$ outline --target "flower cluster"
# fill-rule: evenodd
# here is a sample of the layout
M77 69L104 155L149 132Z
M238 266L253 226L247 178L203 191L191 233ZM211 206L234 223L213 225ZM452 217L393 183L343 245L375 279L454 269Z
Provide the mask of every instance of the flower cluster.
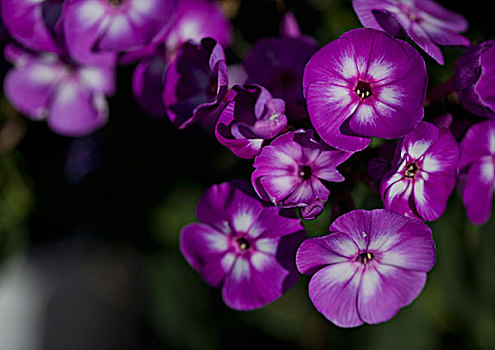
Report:
M132 89L138 104L152 116L168 120L179 130L199 123L236 156L252 162L251 182L236 180L209 187L196 206L199 222L186 225L180 233L180 249L186 260L210 285L221 288L224 302L233 309L251 310L275 301L294 284L299 273L312 275L308 293L317 310L338 326L350 327L387 321L420 294L437 257L431 231L424 222L439 219L457 182L470 221L483 225L490 217L495 189L495 120L482 121L471 126L464 136L452 132L457 116L448 114L426 121L428 77L425 60L416 45L441 65L445 62L439 46L469 47L471 42L460 34L467 30L467 20L430 0L353 0L353 7L364 28L352 29L320 48L314 39L302 34L293 13L284 14L278 37L259 39L235 69L228 48L233 39L233 28L217 3L207 0L1 0L3 23L16 43L7 44L4 55L14 66L5 79L5 93L13 106L33 120L45 119L54 132L68 136L82 136L101 128L108 119L107 97L115 93L115 73L117 65L135 64ZM495 48L493 39L468 48L458 60L448 93L456 93L463 108L481 118L495 118ZM355 158L369 168L372 189L379 190L384 209L367 210L349 208L330 225L330 235L307 239L301 221L317 218L339 182L348 184L357 179L352 162ZM382 158L369 160L371 139L383 139ZM407 36L413 45L403 40Z

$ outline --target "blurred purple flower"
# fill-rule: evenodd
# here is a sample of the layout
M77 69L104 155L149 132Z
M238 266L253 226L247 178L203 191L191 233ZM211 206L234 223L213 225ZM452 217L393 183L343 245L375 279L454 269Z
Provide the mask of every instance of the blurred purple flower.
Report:
M284 99L287 105L287 114L290 120L294 121L298 121L306 119L307 115L302 88L302 78L305 65L318 48L316 43L301 38L289 37L281 38L263 38L255 43L243 63L248 77L247 84L259 84L267 88L272 94L275 97Z
M454 76L454 88L458 94L462 106L469 112L481 117L488 117L495 118L495 91L493 87L495 86L495 40L489 40L472 47L458 59Z
M397 146L395 158L391 171L382 178L380 192L385 208L393 210L402 215L419 218L423 220L430 221L438 219L445 210L448 199L456 183L457 167L459 156L459 148L453 136L448 128L438 128L431 123L422 122L417 128L402 139Z
M222 285L222 296L225 303L233 309L242 310L256 309L274 301L295 284L297 277L297 271L294 260L297 247L305 237L304 228L297 218L286 216L281 209L267 205L259 200L246 182L235 181L212 186L200 198L196 211L200 223L192 223L183 228L180 235L180 249L189 264L212 286Z
M46 53L34 54L9 45L6 49L4 54L14 65L5 78L4 87L6 97L15 108L33 120L47 120L48 126L56 133L67 136L84 136L103 126L107 122L108 114L108 108L105 96L115 93L115 72L113 67L82 66L66 60L53 53Z
M349 158L352 153L332 149L323 143L318 141L314 138L312 130L297 130L277 137L270 145L263 148L260 155L256 157L254 164L255 170L252 175L252 182L258 195L263 199L271 202L280 207L300 207L302 219L314 219L323 210L323 203L327 201L330 191L322 184L321 180L333 182L342 182L345 178L336 170L337 166Z
M462 197L469 220L478 225L482 225L489 220L492 210L492 206L495 189L495 121L485 121L474 125L468 130L460 146L461 153L459 164L460 172L464 175Z
M192 42L185 43L180 50L175 59L168 68L165 75L163 95L162 96L167 115L174 125L181 129L200 119L209 120L214 125L225 103L224 99L228 89L228 70L223 49L216 41L210 38L202 39L200 45Z
M208 37L215 39L220 44L224 47L229 46L233 39L232 26L216 2L205 0L179 0L177 8L177 18L171 30L166 37L166 45L169 50L175 51L184 43L191 40L197 43L202 39Z
M60 17L62 10L63 0L1 0L1 13L3 23L12 37L27 48L34 50L57 52L61 52L63 46L60 22Z
M427 0L353 0L353 7L363 26L371 28L383 30L393 36L401 36L406 35L429 55L440 64L444 63L443 56L438 46L439 45L469 46L471 41L457 33L466 31L468 27L468 23L461 15L448 10L444 8L436 2Z
M335 220L329 229L331 234L305 240L298 249L295 261L300 272L306 274L314 274L309 284L309 296L317 310L333 323L341 327L355 327L365 323L374 324L384 322L390 319L403 307L411 303L421 293L426 281L426 272L432 268L435 262L435 248L431 231L428 226L418 220L404 217L386 209L369 210L356 210L343 215Z
M231 91L228 98L229 102L222 112L218 120L215 130L215 134L220 143L230 148L233 153L239 157L248 159L253 158L259 153L264 142L277 136L287 126L287 119L285 115L285 105L284 100L273 98L265 88L255 85L247 86L235 86Z
M305 68L303 86L311 122L322 139L333 147L348 151L358 151L367 147L372 137L391 139L402 137L416 127L424 115L423 102L425 97L427 84L427 74L424 62L418 52L405 42L394 39L385 33L374 29L354 29L344 34L338 39L328 44L315 53Z
M148 44L158 36L170 29L174 16L176 4L176 0L73 0L66 3L62 14L66 44L71 55L81 63L96 63L107 64L115 59L117 53L132 50Z
M140 59L133 75L133 91L137 101L144 110L156 117L165 117L165 112L162 99L165 72L169 64L174 58L177 52L184 43L191 40L198 44L203 38L210 37L225 47L232 42L232 31L231 24L215 3L205 0L179 0L177 5L175 21L170 31L146 47L127 54L121 59L121 63L126 64Z

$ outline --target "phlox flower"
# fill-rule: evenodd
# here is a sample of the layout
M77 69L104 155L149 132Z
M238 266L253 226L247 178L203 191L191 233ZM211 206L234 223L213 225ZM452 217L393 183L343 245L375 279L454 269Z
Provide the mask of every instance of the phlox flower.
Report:
M414 217L428 221L437 220L445 210L449 196L455 186L457 174L457 165L459 157L459 148L456 141L448 128L439 128L430 123L422 122L416 129L407 135L398 143L391 171L386 174L381 181L380 192L385 208L395 211L402 215Z
M370 210L355 210L339 217L330 225L330 235L311 238L304 241L297 250L296 263L300 273L313 275L309 284L309 296L317 310L333 323L341 327L355 327L365 323L374 324L384 322L390 319L403 307L411 303L421 293L426 281L426 272L432 268L435 262L435 248L431 231L427 225L418 220L406 217L385 209Z
M261 198L271 202L280 207L300 207L302 219L313 219L323 210L323 203L327 201L330 192L321 181L340 182L345 180L336 168L353 154L352 153L333 149L315 138L312 130L298 130L281 135L271 142L269 146L264 147L261 152L256 158L254 164L255 170L252 175L252 182L256 191Z
M358 151L367 147L372 137L391 139L402 137L416 127L424 115L423 102L425 97L427 84L427 74L424 61L417 51L405 42L391 37L386 33L373 29L354 29L344 34L338 39L329 43L314 54L306 66L304 73L303 87L310 119L317 132L325 142L336 148L347 151Z
M393 36L399 36L406 35L429 55L440 64L444 63L443 56L438 45L470 46L470 41L458 33L466 31L468 27L466 19L459 14L446 9L434 1L428 0L353 0L353 7L363 26L371 28L383 30Z
M271 95L264 87L256 85L249 85L245 86L234 86L229 93L228 103L221 113L215 128L215 134L220 143L230 148L233 153L239 157L248 159L253 158L259 153L265 141L273 138L279 134L287 125L287 118L285 115L285 104L283 100L271 97Z
M458 59L454 75L454 88L457 93L462 106L469 112L481 117L488 117L495 118L495 91L493 87L495 83L495 40L488 40L472 47Z
M295 284L297 275L294 258L297 247L305 236L303 227L297 218L292 217L280 209L260 201L247 182L235 181L211 186L200 198L196 211L200 223L193 223L184 227L180 234L180 248L183 255L190 265L200 273L207 283L213 286L221 286L223 300L231 308L241 310L256 309L274 301Z
M115 93L115 69L111 67L102 67L90 65L80 65L64 57L51 53L34 54L12 46L6 46L5 56L14 64L14 68L9 71L4 82L4 88L7 99L19 111L34 120L46 120L50 129L59 134L67 136L81 136L86 135L100 128L108 121L108 108L105 96Z
M462 182L462 198L469 220L478 225L482 225L489 220L492 210L493 199L495 191L495 121L489 120L473 125L466 133L460 145L460 154L459 169L464 178Z
M65 38L68 51L78 61L86 63L107 63L116 57L116 53L132 50L147 45L156 37L169 30L173 20L176 6L176 0L72 0L67 2L62 13Z

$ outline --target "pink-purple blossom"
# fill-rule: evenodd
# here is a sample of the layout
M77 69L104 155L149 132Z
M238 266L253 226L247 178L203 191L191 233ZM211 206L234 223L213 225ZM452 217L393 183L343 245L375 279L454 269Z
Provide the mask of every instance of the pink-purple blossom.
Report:
M63 12L63 22L66 45L71 55L79 62L107 64L115 59L117 53L136 49L145 46L168 30L173 22L176 4L176 0L73 0L66 3Z
M228 98L228 103L219 116L215 129L215 134L219 142L229 148L233 153L239 157L248 159L253 158L259 153L265 141L275 137L287 126L287 118L285 115L285 104L283 100L271 97L271 95L264 87L256 85L248 85L244 86L235 86L230 90Z
M454 75L454 87L457 93L462 106L469 112L481 117L488 117L495 118L495 91L493 87L495 86L495 40L488 40L472 47L458 59Z
M56 133L67 136L81 136L86 135L100 128L108 121L108 108L106 100L106 96L114 94L115 88L115 69L111 67L102 67L90 65L81 65L52 53L42 53L36 54L7 45L5 55L14 64L14 68L8 72L4 82L4 86L6 97L15 108L33 120L46 120L50 128Z
M392 170L385 175L381 182L380 191L385 208L392 210L402 215L413 217L428 221L437 220L445 210L448 199L456 183L459 149L456 141L448 128L439 128L432 124L423 121L416 129L404 137L397 146L393 164Z
M206 282L213 286L221 286L223 300L231 308L241 310L256 309L274 301L295 284L297 277L297 271L294 260L297 247L305 237L304 229L299 220L280 209L265 203L261 202L247 182L234 181L211 186L200 198L196 211L200 223L192 223L183 228L180 235L180 248L183 255L191 266L196 269Z
M466 133L460 145L460 154L459 169L464 178L462 182L462 199L466 209L467 216L469 220L478 225L484 224L489 220L492 210L493 199L495 191L495 121L489 120L473 125Z
M459 14L446 9L434 1L426 0L353 0L353 6L360 21L365 27L383 30L393 36L407 36L441 65L445 62L439 47L444 45L457 46L469 46L471 41L459 34L467 30L468 24L465 18Z
M223 50L220 44L210 38L205 38L198 44L189 41L183 45L175 58L166 71L162 97L167 115L174 125L181 129L200 119L212 119L211 124L215 124L217 118L224 106L224 99L226 95L228 86L228 71Z
M418 220L406 217L385 209L370 210L355 210L337 218L329 228L331 234L305 240L298 249L296 257L297 267L301 273L313 275L309 284L309 296L317 310L333 323L341 327L355 327L365 323L374 324L384 322L390 319L403 307L409 304L421 293L426 281L426 272L432 268L435 262L435 248L431 231L427 225Z
M316 131L325 142L336 148L347 151L358 151L367 147L372 137L391 139L403 137L418 125L424 114L423 104L427 85L427 74L424 61L417 51L405 42L391 37L386 33L373 29L354 29L344 34L338 39L331 42L315 53L306 66L304 73L303 87L310 119Z
M299 207L303 219L314 219L322 211L324 202L326 202L330 192L321 181L342 182L344 178L336 167L348 159L353 153L333 149L315 138L312 130L298 130L278 136L270 145L263 148L260 154L256 158L254 164L255 170L252 175L252 182L256 191L261 198L271 202L280 207Z

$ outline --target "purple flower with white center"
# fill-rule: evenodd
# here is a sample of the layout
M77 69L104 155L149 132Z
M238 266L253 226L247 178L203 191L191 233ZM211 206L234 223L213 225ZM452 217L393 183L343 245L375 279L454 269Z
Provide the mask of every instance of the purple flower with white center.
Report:
M305 68L303 84L310 120L323 141L336 148L348 151L358 151L367 147L372 137L391 139L403 137L418 125L424 114L423 103L426 94L427 74L424 61L417 51L405 42L391 37L384 32L373 29L354 29L344 34L338 39L328 44L315 53Z
M295 284L298 275L294 260L297 247L305 237L304 229L299 220L289 215L280 209L262 202L256 196L247 182L235 181L212 186L200 198L196 211L200 223L192 223L183 228L180 235L180 248L183 255L191 266L196 269L207 283L213 286L221 286L223 300L229 307L239 310L249 310L258 308L274 301Z
M465 177L463 184L462 198L469 220L478 225L482 225L489 220L492 210L493 198L495 191L495 121L489 120L473 125L467 132L460 145L461 154L459 164L460 171Z
M404 137L397 146L395 158L390 172L384 176L381 183L380 192L385 207L405 216L415 217L423 220L430 221L438 219L445 210L448 199L456 183L459 148L456 141L448 128L438 128L433 124L422 122L415 130Z
M243 63L248 77L247 84L259 84L265 87L271 92L274 97L281 98L287 103L287 109L289 118L295 121L303 119L307 119L307 115L302 88L302 78L305 65L316 51L318 47L316 43L301 38L287 37L281 38L263 38L255 43Z
M61 52L61 42L62 38L59 20L62 9L63 0L1 0L1 13L3 23L13 38L28 48L34 50L48 51L57 52Z
M418 220L405 217L385 209L370 210L355 210L337 218L331 226L329 235L307 239L302 243L297 252L296 263L300 273L313 275L309 284L309 296L317 310L339 327L356 327L364 323L373 324L384 322L390 319L403 307L409 304L421 293L426 281L426 272L432 269L435 262L435 248L431 231L427 225Z
M84 63L101 63L107 64L115 59L117 53L132 50L146 45L169 28L172 23L177 0L73 0L66 3L63 12L63 21L66 44L69 52L77 60Z
M189 40L199 43L203 38L210 37L226 48L232 41L232 28L230 23L221 11L217 4L206 0L179 0L177 5L176 18L170 32L163 37L144 48L124 55L120 62L126 64L136 60L140 60L133 73L133 92L140 106L155 117L161 117L165 115L165 109L163 105L162 96L165 72L169 64L173 59L181 46Z
M56 133L67 136L84 136L100 128L108 121L108 108L105 96L115 93L115 72L113 67L83 66L67 61L52 53L33 54L7 45L5 53L6 57L14 64L14 68L8 72L4 82L4 86L6 97L15 108L33 120L46 120L50 128Z
M230 92L228 98L229 102L220 114L215 129L215 134L220 143L228 147L236 156L247 159L254 158L260 151L265 140L271 139L277 136L287 125L287 119L285 115L285 104L283 100L272 97L270 93L262 86L252 85L246 86L234 86Z
M280 207L300 207L302 219L314 219L323 210L323 202L327 201L330 192L321 181L340 182L345 180L336 168L353 154L352 153L333 149L314 138L312 130L298 130L278 136L270 145L263 148L260 155L256 157L254 164L255 170L252 175L252 182L256 191L261 198L271 202Z
M426 0L353 0L353 6L361 23L366 27L383 30L393 36L407 36L428 54L440 64L444 63L443 56L438 45L461 46L469 46L471 41L459 34L467 30L468 24L464 17L443 7L434 1Z
M472 47L458 59L454 76L454 88L457 93L462 106L469 112L481 117L488 117L495 118L495 93L493 87L495 83L495 40L488 40Z
M214 120L213 125L224 106L224 101L228 88L228 70L223 49L217 42L210 38L202 39L200 45L189 42L184 44L175 59L167 69L164 82L163 101L168 116L174 125L181 129L200 119Z

